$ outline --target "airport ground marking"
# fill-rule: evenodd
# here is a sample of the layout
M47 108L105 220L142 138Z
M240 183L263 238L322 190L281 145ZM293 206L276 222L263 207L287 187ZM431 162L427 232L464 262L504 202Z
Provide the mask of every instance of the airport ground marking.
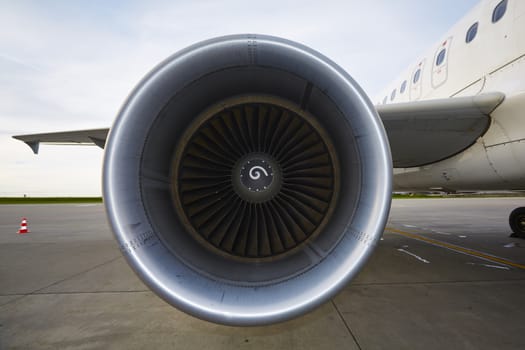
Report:
M397 234L413 239L417 240L464 254L480 258L486 260L525 270L525 265L519 264L503 258L491 255L471 249L448 243L419 235L420 234L411 233L387 227L385 231Z

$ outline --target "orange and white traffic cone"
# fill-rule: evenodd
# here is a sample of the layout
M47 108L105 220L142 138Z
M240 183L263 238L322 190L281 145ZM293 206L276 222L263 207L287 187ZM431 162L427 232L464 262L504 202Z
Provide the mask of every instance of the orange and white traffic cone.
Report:
M25 234L31 232L28 229L27 223L27 219L25 218L26 217L22 218L20 229L18 230L18 234Z

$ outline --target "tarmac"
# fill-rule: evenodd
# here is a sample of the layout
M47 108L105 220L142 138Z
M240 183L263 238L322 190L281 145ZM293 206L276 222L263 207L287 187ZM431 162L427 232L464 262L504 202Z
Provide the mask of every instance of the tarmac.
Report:
M333 299L314 311L297 319L272 326L241 328L222 326L195 319L171 307L147 289L124 261L108 227L103 205L84 204L58 205L0 205L0 349L322 349L525 349L525 304L521 299L525 293L525 240L509 237L508 215L512 209L524 205L524 198L394 199L387 229L373 256L355 280ZM30 233L17 235L21 217L27 217Z

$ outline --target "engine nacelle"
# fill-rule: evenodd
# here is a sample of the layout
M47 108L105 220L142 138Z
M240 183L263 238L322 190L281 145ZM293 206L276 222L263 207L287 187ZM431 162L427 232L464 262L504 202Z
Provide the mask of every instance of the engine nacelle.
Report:
M347 73L324 56L302 45L279 38L259 35L236 35L217 38L199 43L177 53L160 64L140 82L121 109L108 138L104 163L104 195L109 221L126 259L145 284L170 304L194 316L217 323L233 325L260 325L283 321L302 314L325 302L345 286L364 264L382 234L390 209L392 170L389 146L383 126L370 101Z

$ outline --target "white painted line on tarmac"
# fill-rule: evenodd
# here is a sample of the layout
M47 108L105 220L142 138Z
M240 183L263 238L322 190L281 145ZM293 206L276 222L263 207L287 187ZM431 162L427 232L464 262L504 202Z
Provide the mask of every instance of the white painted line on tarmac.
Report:
M470 262L469 261L468 265L477 266L483 266L488 268L492 268L504 270L510 270L510 268L506 266L497 265L483 264L478 264Z
M402 248L398 248L397 250L404 253L409 255L415 258L424 263L428 264L431 263L427 260L417 255L406 250Z
M525 265L514 262L501 257L495 256L489 254L464 247L456 245L430 238L417 234L398 230L387 226L386 231L394 233L413 239L424 242L460 253L471 256L477 257L484 260L502 264L514 267L525 270Z
M435 233L445 235L451 235L451 233L444 232L440 231L434 231Z

